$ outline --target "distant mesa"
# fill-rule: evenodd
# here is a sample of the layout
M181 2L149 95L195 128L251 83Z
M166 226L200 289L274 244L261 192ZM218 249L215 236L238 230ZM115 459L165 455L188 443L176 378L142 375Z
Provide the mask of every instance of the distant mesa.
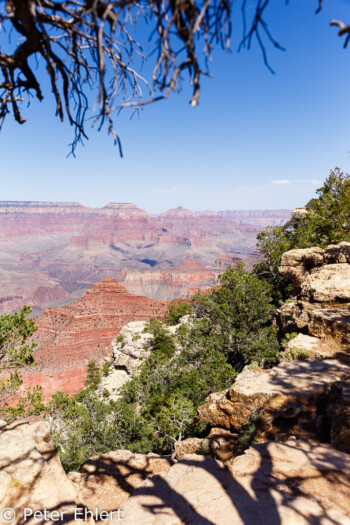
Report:
M178 206L178 207L171 209L161 214L160 213L160 217L166 216L185 217L194 217L195 214L191 210L183 208L182 206Z
M132 203L109 203L102 208L103 209L107 208L120 209L136 209L136 205Z
M198 272L208 271L208 268L207 268L202 264L190 258L185 260L175 267L174 266L173 271L184 272Z

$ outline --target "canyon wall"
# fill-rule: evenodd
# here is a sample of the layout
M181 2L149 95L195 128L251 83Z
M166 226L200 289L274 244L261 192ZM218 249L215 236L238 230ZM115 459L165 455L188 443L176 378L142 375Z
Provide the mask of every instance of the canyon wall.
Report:
M38 328L32 339L39 345L35 350L36 366L26 369L22 373L23 382L22 390L29 386L41 385L47 399L53 393L59 390L66 390L71 394L75 394L83 387L86 374L86 366L88 361L93 359L98 362L112 353L112 341L124 325L132 321L142 321L147 320L154 316L158 317L163 315L167 307L167 303L131 294L114 279L108 278L95 285L80 299L68 305L47 310L35 320Z
M144 294L150 297L171 299L190 295L194 289L203 289L212 285L218 272L222 272L227 265L238 259L249 260L254 250L258 231L267 224L279 224L290 218L287 210L267 211L195 212L179 207L157 215L151 215L130 203L111 203L102 208L88 208L78 203L32 202L2 201L0 207L0 313L16 311L23 303L30 304L36 316L46 308L69 303L79 298L94 284L104 278L121 278L130 291ZM201 271L180 271L177 266L189 259L201 264Z

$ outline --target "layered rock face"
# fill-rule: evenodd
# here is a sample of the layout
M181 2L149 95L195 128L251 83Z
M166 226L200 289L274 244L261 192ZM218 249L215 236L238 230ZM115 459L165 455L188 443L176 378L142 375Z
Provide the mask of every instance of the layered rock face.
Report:
M211 452L225 460L239 451L239 436L258 414L259 422L256 432L260 440L272 439L284 439L290 435L329 441L340 450L348 452L350 447L349 393L350 363L350 243L344 242L324 249L314 248L286 252L282 257L280 272L293 282L295 296L276 312L276 324L281 336L294 331L300 332L285 345L293 362L284 362L269 370L245 368L228 391L211 394L197 411L199 419L213 427L205 443Z
M82 296L88 288L105 277L112 277L119 280L123 271L124 284L134 293L141 293L156 299L173 299L179 297L186 297L194 290L211 286L216 275L235 259L249 257L255 246L257 232L263 226L289 218L289 212L273 211L252 212L246 211L232 217L218 212L193 213L180 207L157 216L153 216L129 203L111 203L102 208L89 208L76 203L32 202L6 202L0 202L0 313L16 311L25 302L33 308L36 315L48 307L66 304ZM188 266L182 270L174 268L189 258L206 267L192 269Z
M280 273L292 281L294 288L295 300L284 304L277 313L276 318L279 329L285 332L300 331L323 339L332 338L346 344L350 344L350 243L344 242L337 245L328 246L325 250L318 248L312 248L301 250L292 250L283 254L280 269Z
M216 279L220 272L217 270L210 270L200 263L191 259L187 259L175 267L166 271L155 271L151 270L138 272L134 271L129 272L125 270L122 271L120 280L127 289L133 293L140 294L161 300L170 300L178 298L187 298L198 291L207 289L213 286ZM219 260L220 267L226 267L232 263L234 259L229 258Z
M37 366L23 372L23 388L28 386L41 385L46 397L59 390L67 390L71 395L77 392L82 388L86 373L86 363L92 359L99 361L111 354L112 348L112 341L124 325L131 321L137 320L141 321L164 315L168 303L153 300L145 297L130 294L127 290L114 279L110 278L102 281L90 289L83 298L63 307L48 310L35 320L38 328L32 339L39 344L34 354Z
M324 412L320 408L333 384L350 376L350 362L343 362L338 359L321 359L315 360L309 359L279 365L269 370L250 370L247 366L239 376L228 392L213 393L207 398L206 403L198 408L198 416L200 420L211 425L213 429L212 436L209 436L209 446L215 445L220 434L219 429L223 428L229 431L226 435L223 445L223 451L218 450L216 454L224 460L227 452L232 456L237 452L237 435L249 422L253 414L260 414L259 438L263 440L270 439L286 439L290 434L304 437L323 439L327 438L327 425Z

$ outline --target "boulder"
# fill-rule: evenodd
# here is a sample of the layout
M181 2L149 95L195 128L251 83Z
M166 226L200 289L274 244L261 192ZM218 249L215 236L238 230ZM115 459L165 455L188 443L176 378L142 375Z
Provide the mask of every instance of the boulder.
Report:
M127 450L118 450L90 458L84 463L79 472L71 472L68 476L73 483L79 495L80 501L89 509L93 511L97 508L101 510L110 511L118 509L121 505L146 478L156 475L167 470L173 465L174 461L169 458L159 456L155 454L141 455L143 454L134 454Z
M336 245L330 245L325 249L324 256L324 260L326 264L343 263L350 263L350 242L343 241Z
M223 427L229 430L235 420L235 408L232 402L228 396L228 391L224 392L211 393L206 399L205 403L197 409L198 418L202 421L209 424L214 427Z
M279 271L281 275L290 280L293 284L295 294L299 291L302 284L312 268L323 265L324 259L324 250L315 246L314 248L300 249L296 249L285 252L282 256Z
M176 456L179 460L183 459L185 455L191 454L195 454L200 453L203 446L203 439L197 438L189 438L184 440L176 442L175 447Z
M148 525L179 525L184 523L207 525L260 525L266 523L285 525L306 525L312 523L326 525L350 525L350 493L349 489L350 475L350 462L348 456L327 446L315 445L300 441L290 440L285 443L270 442L252 447L242 456L230 461L228 469L219 461L203 456L189 455L159 476L146 480L124 504L122 513L124 524L144 523Z
M49 513L56 511L59 518L63 512L65 523L75 522L74 515L75 509L81 503L74 485L68 478L62 467L54 446L50 438L48 426L43 420L31 425L25 422L18 421L8 425L1 424L0 433L0 508L13 508L17 517L11 522L15 525L21 525L25 522L31 525L37 524L38 520L28 515L24 520L24 509L29 508L35 511L42 511L46 508ZM56 520L44 519L45 523L53 524Z
M315 303L311 303L304 301L294 301L283 304L275 313L275 323L278 330L281 334L292 332L301 332L324 339L332 339L344 344L350 344L350 310L346 305L342 306L336 306L322 305Z
M336 448L346 453L350 454L350 376L348 381L338 381L333 384L328 400L327 413L331 428L331 444Z
M308 300L314 302L350 302L350 264L329 264L320 268L315 269L311 274L307 276L301 285L300 295L304 300Z
M301 291L301 295L317 301L350 300L350 242L342 242L336 245L330 245L324 250L318 247L314 247L305 249L296 249L285 252L282 256L279 272L293 283L294 293L297 294ZM304 283L307 279L308 283Z
M253 423L251 418L257 416L255 435L260 440L273 439L284 439L292 433L303 437L323 439L327 436L327 427L324 415L324 410L320 411L319 404L327 395L333 383L347 377L350 373L350 363L339 359L308 360L283 363L269 370L245 368L228 391L209 395L204 404L198 408L198 418L213 427L220 427L232 432L229 443L222 443L222 457L218 451L222 440L217 441L215 455L227 459L233 456L239 447L239 437L246 432L248 427Z

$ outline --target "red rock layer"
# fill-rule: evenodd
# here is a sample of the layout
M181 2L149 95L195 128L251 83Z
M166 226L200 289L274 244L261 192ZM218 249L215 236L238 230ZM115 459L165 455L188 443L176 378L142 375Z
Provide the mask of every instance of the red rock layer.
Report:
M218 272L210 269L192 259L187 259L175 267L168 270L150 270L141 272L124 270L121 273L121 281L131 293L136 293L144 295L148 297L154 297L160 300L164 300L169 301L173 299L188 298L192 295L200 290L206 290L214 285Z
M80 299L69 305L45 311L43 315L35 319L38 329L33 338L38 344L35 354L37 366L23 372L23 388L38 384L42 386L46 398L58 390L66 390L71 394L77 393L83 386L86 375L86 363L92 359L98 361L111 354L112 350L111 342L123 326L131 321L142 320L147 320L153 316L162 316L167 308L167 303L131 294L114 279L108 278L95 285Z

